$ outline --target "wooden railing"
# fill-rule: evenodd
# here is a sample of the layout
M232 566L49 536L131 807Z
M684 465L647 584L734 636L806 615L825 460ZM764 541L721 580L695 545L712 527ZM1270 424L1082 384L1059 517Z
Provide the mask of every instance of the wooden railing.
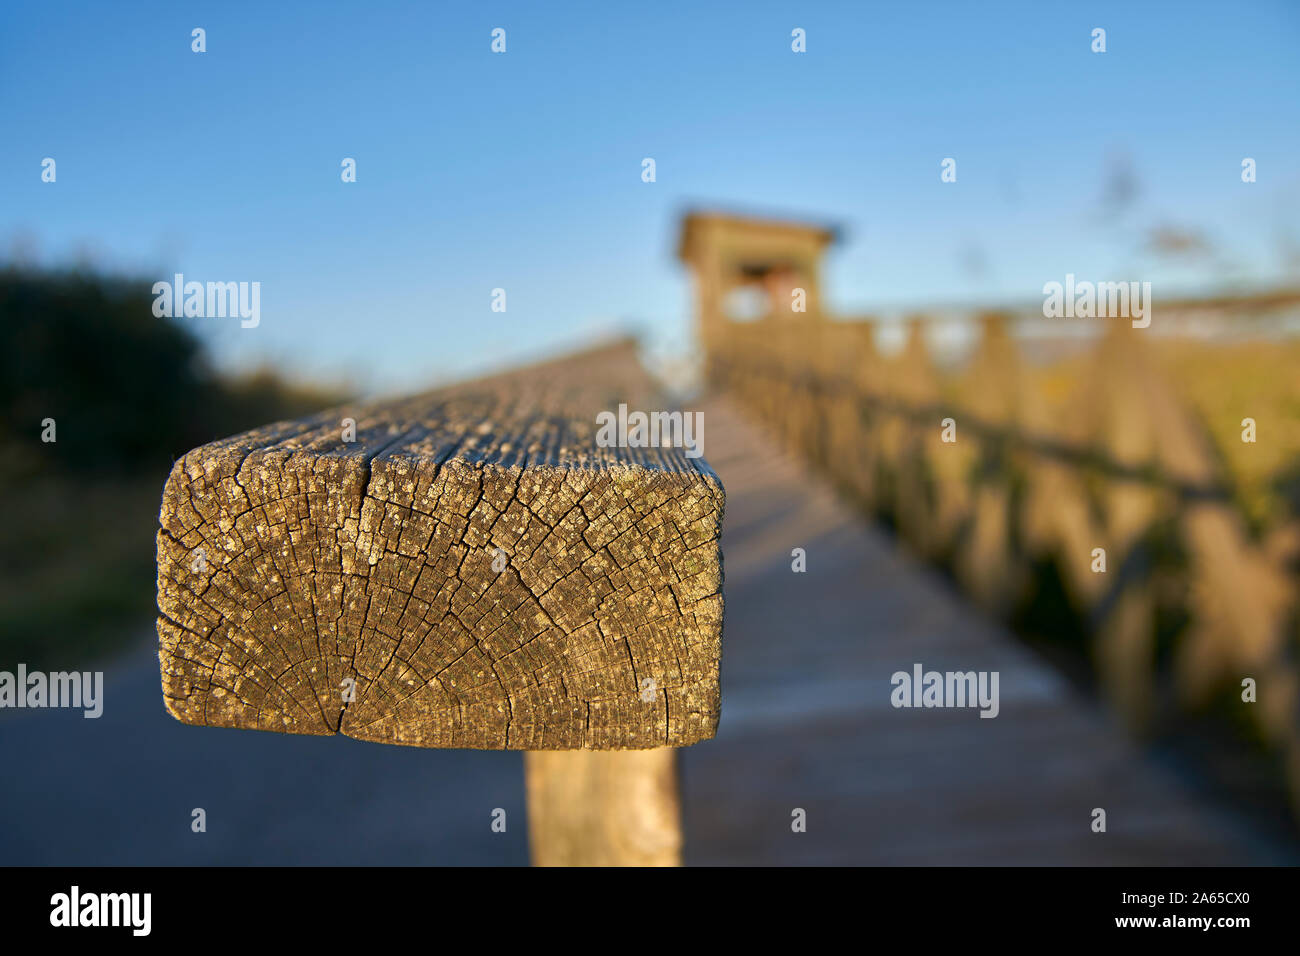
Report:
M1077 638L1080 654L1092 660L1101 688L1136 729L1148 729L1189 709L1226 707L1281 754L1294 795L1300 792L1300 515L1283 478L1300 460L1300 351L1295 340L1270 343L1267 369L1258 347L1157 337L1124 321L1096 320L1098 336L1051 361L1030 362L1012 314L987 313L977 318L978 339L967 360L946 369L932 358L923 317L911 320L902 352L887 358L875 347L876 324L802 315L713 325L707 375L815 463L868 512L890 524L909 548L949 569L966 593L995 614ZM1282 467L1260 470L1258 450ZM1257 440L1246 443L1246 420L1252 418Z
M164 491L158 540L159 654L164 702L174 717L189 724L323 735L421 747L525 750L531 847L539 864L675 864L682 853L674 749L714 736L720 708L722 486L706 462L675 447L611 448L597 436L598 413L620 407L654 408L662 401L636 359L634 343L625 343L400 401L338 409L299 421L281 422L195 449L176 463Z

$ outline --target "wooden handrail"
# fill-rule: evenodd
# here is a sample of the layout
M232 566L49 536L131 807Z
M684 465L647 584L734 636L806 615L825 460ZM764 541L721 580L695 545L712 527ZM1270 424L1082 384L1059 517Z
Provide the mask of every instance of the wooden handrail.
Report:
M168 710L184 723L308 734L341 734L368 741L431 747L536 750L636 750L684 746L714 736L720 708L718 676L722 620L720 532L725 491L706 461L675 447L601 447L595 416L623 403L653 409L662 400L627 342L407 399L347 408L271 425L194 449L176 463L164 489L158 538L158 627L163 695ZM567 848L564 861L611 860L609 847ZM605 774L596 798L615 803ZM537 763L548 774L580 763ZM672 761L659 761L657 773L672 774Z

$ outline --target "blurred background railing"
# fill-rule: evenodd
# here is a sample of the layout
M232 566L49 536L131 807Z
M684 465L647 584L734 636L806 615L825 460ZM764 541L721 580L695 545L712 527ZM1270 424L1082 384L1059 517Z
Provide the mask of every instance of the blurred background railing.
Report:
M1300 808L1300 378L1300 288L1156 304L1150 328L1134 328L1128 319L1045 319L1040 308L909 316L901 326L871 319L834 320L819 306L816 259L830 232L703 213L688 218L681 256L694 267L708 380L735 396L911 549L945 569L964 592L1109 701L1137 733L1161 738L1199 720L1223 736L1223 750L1255 747L1288 784L1294 808ZM902 330L902 346L890 355L878 343Z

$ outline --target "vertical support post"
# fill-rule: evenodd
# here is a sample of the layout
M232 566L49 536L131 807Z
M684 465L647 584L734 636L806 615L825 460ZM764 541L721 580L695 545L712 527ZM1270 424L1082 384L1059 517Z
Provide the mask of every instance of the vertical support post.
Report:
M534 751L525 753L526 792L532 861L535 866L680 866L682 844L676 751L673 747L648 750L606 751Z

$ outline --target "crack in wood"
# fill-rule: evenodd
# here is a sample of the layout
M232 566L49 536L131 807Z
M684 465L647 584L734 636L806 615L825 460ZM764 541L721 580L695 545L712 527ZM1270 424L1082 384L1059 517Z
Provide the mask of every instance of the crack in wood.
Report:
M158 541L160 667L166 708L184 723L330 735L417 746L525 749L634 749L685 745L713 736L718 718L722 609L721 525L725 491L706 461L674 448L601 448L595 443L595 414L624 402L646 408L661 400L627 343L396 401L335 410L294 422L277 423L195 449L176 462L164 492ZM653 677L660 693L641 700L639 676ZM342 418L356 419L356 443L342 442ZM356 680L354 700L339 702L343 677ZM510 556L505 571L492 570L497 547ZM191 570L191 554L204 548L204 572Z

